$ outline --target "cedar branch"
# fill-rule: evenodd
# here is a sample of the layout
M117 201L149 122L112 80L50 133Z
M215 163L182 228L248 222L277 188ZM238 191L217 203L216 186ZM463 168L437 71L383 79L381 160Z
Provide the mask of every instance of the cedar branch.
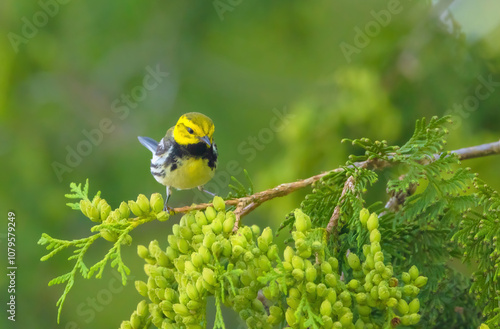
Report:
M331 173L343 171L341 167L301 180L281 184L273 188L240 198L227 200L225 202L226 206L236 206L235 214L237 219L235 225L234 230L238 229L241 218L249 213L265 202L275 198L285 196L295 191L311 185L325 176ZM457 155L460 160L464 160L482 157L491 155L500 154L500 141L474 146L451 151L450 153ZM381 169L390 166L391 162L378 159L355 162L354 166L361 168ZM212 205L212 203L203 203L195 205L180 207L172 209L174 213L185 213L194 210L203 210ZM439 154L434 157L439 157Z

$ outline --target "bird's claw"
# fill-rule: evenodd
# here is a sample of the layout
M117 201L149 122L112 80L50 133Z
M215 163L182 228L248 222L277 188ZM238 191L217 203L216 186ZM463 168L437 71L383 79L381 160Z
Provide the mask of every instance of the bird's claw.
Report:
M171 215L174 215L175 213L174 208L171 207L167 205L167 202L165 202L164 206L163 211L167 212Z

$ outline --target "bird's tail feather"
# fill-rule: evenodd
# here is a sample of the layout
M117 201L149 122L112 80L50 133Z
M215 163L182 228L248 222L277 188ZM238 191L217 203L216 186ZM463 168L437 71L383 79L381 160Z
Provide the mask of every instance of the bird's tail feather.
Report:
M156 153L158 142L153 139L152 138L139 136L138 139L142 145L146 147L148 149L154 154Z

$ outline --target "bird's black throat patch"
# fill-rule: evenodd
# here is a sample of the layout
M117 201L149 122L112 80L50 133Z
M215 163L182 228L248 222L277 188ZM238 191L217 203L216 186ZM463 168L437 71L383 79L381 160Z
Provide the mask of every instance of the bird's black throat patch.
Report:
M178 143L173 144L172 157L166 161L165 165L172 164L171 171L175 170L177 167L176 161L173 159L180 158L180 159L187 158L199 158L208 160L208 165L210 168L215 169L217 160L217 153L214 149L214 144L209 148L205 142L201 142L194 144L184 145L176 144Z

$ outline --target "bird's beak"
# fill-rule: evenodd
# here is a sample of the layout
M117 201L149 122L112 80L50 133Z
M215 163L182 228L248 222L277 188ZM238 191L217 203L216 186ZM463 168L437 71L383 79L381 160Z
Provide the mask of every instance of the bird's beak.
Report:
M208 146L209 148L211 145L211 144L210 140L208 136L203 136L205 137L201 137L200 140L206 143Z

